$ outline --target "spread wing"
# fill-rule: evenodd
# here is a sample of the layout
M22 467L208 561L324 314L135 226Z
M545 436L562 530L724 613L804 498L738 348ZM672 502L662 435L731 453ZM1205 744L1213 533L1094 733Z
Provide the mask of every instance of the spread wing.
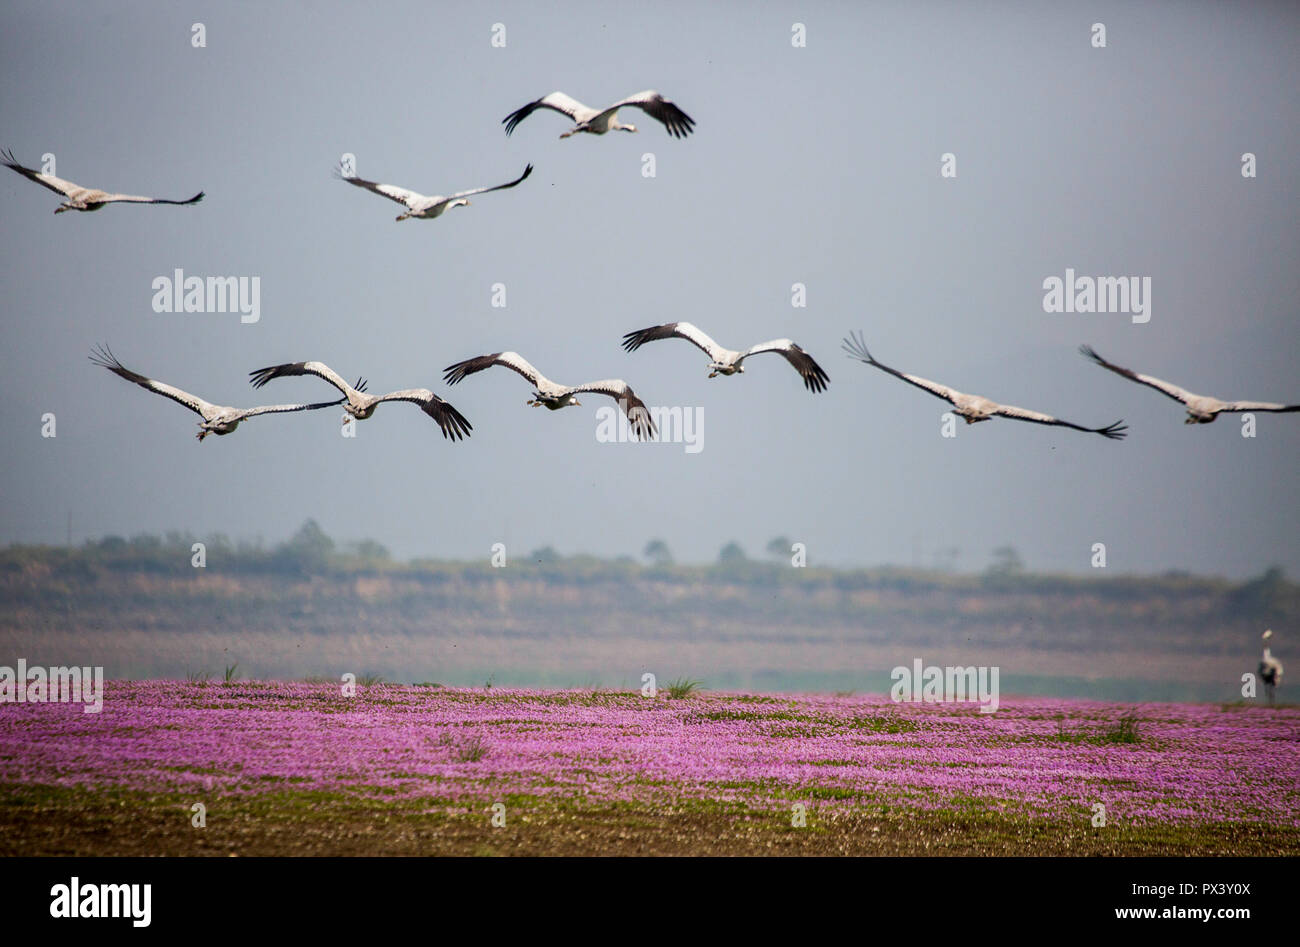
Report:
M676 337L687 340L708 354L711 358L716 359L728 353L715 340L689 322L675 322L634 331L626 334L623 338L622 344L626 351L633 352L646 342Z
M484 187L458 192L444 199L444 202L483 193L504 189L512 188L520 183L530 175L533 169L533 165L529 163L522 175L518 178L510 182L496 186Z
M1300 404L1290 405L1275 403L1244 401L1230 402L1221 410L1228 413L1254 411L1286 413L1300 411Z
M453 406L427 389L407 389L391 392L377 399L381 402L402 401L418 404L424 412L437 422L445 438L456 440L469 436L472 426Z
M500 365L511 369L521 375L533 384L537 385L540 375L534 367L515 352L508 351L473 358L457 363L444 369L444 381L448 384L455 385L467 376L484 370L495 365Z
M605 111L610 111L626 106L631 106L639 108L663 124L672 137L682 138L691 133L695 122L676 105L654 90L647 90L630 96L611 106Z
M133 202L138 203L184 205L199 203L205 197L205 192L201 192L186 200L178 200L160 199L142 196L119 194L107 194L94 203Z
M340 398L332 401L303 404L285 404L261 406L239 410L240 420L249 418L264 414L297 412L301 411L314 410L337 406L347 399Z
M753 346L742 355L741 360L752 355L768 352L775 352L783 356L795 369L803 379L808 391L819 392L826 389L829 379L825 372L806 351L788 339L780 339Z
M366 189L405 206L413 211L419 203L429 199L424 195L393 185L374 182L357 177L344 175L340 168L335 171L336 176L352 185Z
M518 124L539 108L549 109L562 113L578 123L580 114L594 114L593 110L562 92L555 91L514 111L503 120L508 137Z
M83 190L80 186L72 182L22 166L16 160L11 151L6 150L0 153L3 159L1 163L31 180L49 189L66 197L71 195L74 191Z
M76 192L83 192L88 190L74 183L23 166L17 163L10 151L0 153L3 157L3 164L19 173L57 193L69 198ZM205 196L204 192L200 192L193 197L180 201L125 194L104 194L94 199L91 203L100 204L119 202L126 202L183 205L197 203Z
M107 347L103 346L93 350L89 357L92 362L113 372L119 376L157 394L164 396L183 405L206 419L209 413L216 410L216 406L188 392L143 376L124 367L116 358Z
M852 336L845 339L843 347L850 356L885 371L950 403L956 404L956 398L960 393L955 390L933 381L901 372L876 361L867 349L860 333L856 338Z
M656 432L649 410L644 403L622 379L608 379L589 383L573 387L572 391L599 393L607 395L615 399L623 409L631 424L632 429L641 440L651 440Z
M1111 439L1121 439L1126 436L1127 426L1123 424L1122 420L1101 428L1088 428L1039 412L1008 405L998 405L993 413L1005 417L1047 425L1061 426L1084 432L1097 433Z
M254 388L260 388L270 381L276 378L307 375L314 375L325 380L347 396L364 389L364 381L359 379L357 387L353 388L346 383L343 378L322 362L314 361L294 362L263 368L250 372L250 381Z
M1153 388L1163 393L1168 397L1186 404L1197 396L1177 386L1151 376L1140 374L1107 361L1100 356L1089 346L1084 345L1079 348L1083 355L1103 367L1131 380Z

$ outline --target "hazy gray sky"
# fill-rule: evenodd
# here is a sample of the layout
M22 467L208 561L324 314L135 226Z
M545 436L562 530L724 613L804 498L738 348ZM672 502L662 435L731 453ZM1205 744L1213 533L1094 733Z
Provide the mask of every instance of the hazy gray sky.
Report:
M1297 401L1299 11L1286 4L711 4L564 4L564 16L536 4L247 4L6 3L0 13L0 142L29 166L54 153L59 175L89 186L176 198L207 191L198 207L121 207L54 216L57 196L5 170L0 182L5 318L0 398L5 496L0 542L62 541L70 512L76 537L178 529L280 540L310 516L338 539L375 537L401 556L486 557L496 541L517 555L547 543L566 553L631 554L661 536L681 560L708 560L732 538L754 555L777 533L805 543L814 563L930 562L936 548L959 547L959 569L984 568L994 547L1012 543L1031 567L1088 572L1092 543L1106 542L1111 571L1191 570L1245 576L1276 562L1300 574L1296 493L1300 416L1258 415L1258 437L1243 439L1238 417L1187 428L1178 404L1086 363L1074 350L1086 341L1112 360L1219 397ZM253 420L231 436L194 441L196 417L89 364L85 355L106 341L127 366L226 405L329 397L317 379L285 379L255 393L246 373L282 361L320 359L377 391L424 385L449 398L475 425L472 439L450 444L413 405L386 405L344 440L337 410ZM526 407L527 383L499 368L446 388L440 370L463 357L514 348L559 382L622 376L651 404L703 408L703 450L596 442L598 396L556 414ZM1127 442L999 419L940 437L941 402L841 354L840 339L861 329L878 359L908 372L1092 426L1127 419ZM632 109L640 133L560 139L566 119L539 111L506 138L501 118L557 88L595 106L656 87L698 122L684 142ZM705 355L681 340L621 351L624 332L689 319L734 349L788 335L830 372L829 391L811 395L778 356L755 357L741 377L707 379ZM179 268L188 275L260 277L261 321L244 326L237 314L154 313L152 281ZM1152 278L1151 318L1042 311L1044 278L1077 274ZM534 162L531 179L432 221L393 222L399 207L330 178L342 153L355 153L360 175L434 194L507 181ZM1242 178L1242 153L1257 155L1258 178ZM57 415L57 438L41 438L43 413ZM1091 46L1091 23L1106 24L1106 49ZM956 179L939 176L943 153L956 155ZM807 308L791 306L792 283L807 285ZM492 284L505 283L508 307L491 307ZM807 47L791 46L792 23L806 24ZM206 49L191 46L192 23L206 25ZM491 46L493 23L506 24L506 48ZM656 155L656 177L641 176L644 153Z

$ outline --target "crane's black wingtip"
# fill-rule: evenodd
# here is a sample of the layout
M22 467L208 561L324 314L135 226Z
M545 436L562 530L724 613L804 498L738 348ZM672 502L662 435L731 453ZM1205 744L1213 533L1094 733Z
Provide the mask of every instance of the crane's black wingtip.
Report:
M865 344L865 337L859 332L851 332L842 342L842 349L851 357L869 364L877 364Z
M1097 431L1109 439L1123 439L1127 436L1128 430L1128 426L1124 424L1123 418L1106 427Z
M92 350L92 359L98 358L114 364L120 364L118 360L106 342L95 346Z

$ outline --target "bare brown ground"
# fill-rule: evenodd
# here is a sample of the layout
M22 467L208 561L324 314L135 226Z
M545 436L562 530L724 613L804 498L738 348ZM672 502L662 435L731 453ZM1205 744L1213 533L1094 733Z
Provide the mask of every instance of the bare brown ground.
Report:
M476 806L422 811L410 802L372 803L345 798L288 793L220 799L209 810L206 828L192 828L187 803L178 797L127 793L96 794L85 790L9 785L0 788L0 822L5 854L56 856L420 856L839 855L862 856L920 855L1019 856L1068 855L1294 855L1300 852L1300 830L1248 823L1111 825L1101 828L1011 816L897 809L867 812L809 812L806 827L793 827L788 813L761 812L709 803L687 807L587 806L528 797L510 800L504 827L491 827L490 800Z

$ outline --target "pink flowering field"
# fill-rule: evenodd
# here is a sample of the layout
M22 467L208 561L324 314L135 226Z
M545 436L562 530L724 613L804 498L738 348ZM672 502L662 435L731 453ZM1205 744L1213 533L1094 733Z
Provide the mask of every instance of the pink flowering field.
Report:
M7 704L0 708L0 801L8 797L11 817L41 789L46 809L108 798L198 800L214 808L267 795L347 802L356 819L387 810L477 819L497 800L516 807L562 805L577 813L614 808L647 819L708 805L784 823L797 803L814 823L900 811L917 818L964 817L1028 821L1066 833L1099 832L1092 819L1100 802L1111 827L1226 827L1266 833L1292 854L1300 852L1300 708L1202 704L1121 705L1077 700L1004 697L997 712L983 715L974 704L895 704L884 696L762 695L698 692L682 697L599 690L539 690L358 684L356 697L342 697L340 685L260 681L223 683L108 681L102 713L87 714L74 704Z

